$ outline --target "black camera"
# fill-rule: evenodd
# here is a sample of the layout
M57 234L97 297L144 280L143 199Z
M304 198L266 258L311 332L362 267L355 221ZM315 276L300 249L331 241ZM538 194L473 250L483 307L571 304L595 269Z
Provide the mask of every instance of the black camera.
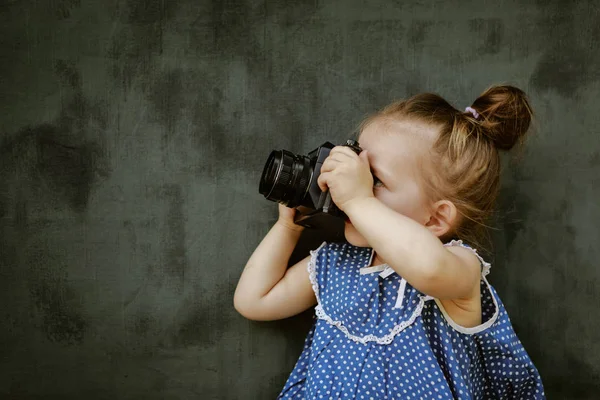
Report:
M333 223L339 223L347 218L346 214L335 205L328 190L322 192L318 185L317 181L320 174L321 166L335 145L330 142L326 142L306 155L298 155L286 150L273 150L269 156L263 170L259 186L259 191L266 199L277 202L291 208L297 208L294 220L296 224L311 228L327 228ZM357 155L362 151L357 141L348 139L344 145L350 147Z

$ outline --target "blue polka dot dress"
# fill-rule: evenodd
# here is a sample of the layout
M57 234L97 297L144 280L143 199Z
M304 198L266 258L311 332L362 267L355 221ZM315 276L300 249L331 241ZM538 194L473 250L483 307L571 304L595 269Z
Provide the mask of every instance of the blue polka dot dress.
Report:
M497 294L485 278L491 267L473 249L459 241L452 241L445 246L461 246L471 249L481 260L482 325L470 328L461 327L451 319L439 301L418 291L385 264L370 267L374 249L354 246L348 243L324 243L310 254L309 275L318 303L315 309L316 321L309 332L302 353L277 399L545 399L541 378L514 331L506 311Z

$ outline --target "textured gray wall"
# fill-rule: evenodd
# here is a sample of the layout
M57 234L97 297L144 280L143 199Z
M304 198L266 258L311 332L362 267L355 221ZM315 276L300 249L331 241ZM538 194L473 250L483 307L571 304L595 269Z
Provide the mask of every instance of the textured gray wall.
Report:
M274 399L292 368L310 323L311 313L272 323L247 322L232 309L232 294L245 262L277 216L276 205L257 194L258 179L268 152L275 147L306 153L324 140L339 141L347 137L364 115L393 100L424 91L436 91L463 109L489 84L507 82L527 90L538 115L537 130L517 162L507 157L494 246L492 281L504 299L518 333L543 376L550 398L597 398L600 387L599 250L600 146L598 100L600 96L599 1L286 1L156 1L4 0L0 6L0 301L2 305L0 341L0 393L4 398L119 399ZM294 258L301 257L320 237L305 237Z

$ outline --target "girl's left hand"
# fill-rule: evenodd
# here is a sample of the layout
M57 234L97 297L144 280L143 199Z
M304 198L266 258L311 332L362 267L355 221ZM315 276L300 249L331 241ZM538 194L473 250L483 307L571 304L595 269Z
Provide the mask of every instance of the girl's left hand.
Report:
M343 211L350 202L361 198L374 197L373 190L373 177L370 170L370 166L366 150L364 150L358 155L347 146L336 146L331 151L329 155L323 163L317 182L322 191L329 189L333 201L339 209Z

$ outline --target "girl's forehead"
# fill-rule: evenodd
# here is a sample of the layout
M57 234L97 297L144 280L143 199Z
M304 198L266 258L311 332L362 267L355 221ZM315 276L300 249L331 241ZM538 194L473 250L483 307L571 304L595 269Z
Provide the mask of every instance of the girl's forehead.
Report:
M390 167L395 164L404 164L415 161L431 148L438 133L433 128L421 123L409 121L381 120L383 121L374 121L365 127L359 138L359 145L370 153L370 160L390 165Z

